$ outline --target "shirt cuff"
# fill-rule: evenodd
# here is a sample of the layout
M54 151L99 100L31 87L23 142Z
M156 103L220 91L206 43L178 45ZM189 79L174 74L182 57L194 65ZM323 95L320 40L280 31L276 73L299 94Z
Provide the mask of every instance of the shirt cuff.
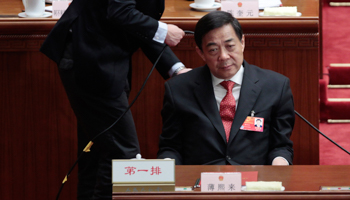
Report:
M272 162L273 164L273 161L277 158L281 158L285 160L288 164L289 166L289 162L283 157L279 156L275 158L274 159Z
M185 67L185 65L181 62L177 62L177 64L176 62L168 72L169 76L172 77L174 72L179 68L181 67Z
M154 37L153 40L158 42L160 43L164 43L167 33L168 29L167 24L162 22L158 21L158 27L157 32L156 32Z

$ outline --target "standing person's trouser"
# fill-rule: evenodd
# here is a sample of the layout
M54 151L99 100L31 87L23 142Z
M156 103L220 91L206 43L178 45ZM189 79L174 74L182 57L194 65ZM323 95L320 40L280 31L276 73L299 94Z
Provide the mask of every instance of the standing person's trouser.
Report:
M136 131L131 112L129 110L118 123L105 133L96 139L89 153L84 153L80 159L78 165L78 200L101 199L112 199L111 164L111 159L126 159L135 158L136 154L140 152ZM123 112L128 108L128 97L129 88L128 84L123 93L117 98L110 98L96 95L80 88L76 83L76 80L74 75L75 71L73 66L72 51L71 44L68 42L63 58L58 66L61 79L65 89L72 108L77 118L78 132L78 154L79 156L85 147L96 135L104 130L120 117Z

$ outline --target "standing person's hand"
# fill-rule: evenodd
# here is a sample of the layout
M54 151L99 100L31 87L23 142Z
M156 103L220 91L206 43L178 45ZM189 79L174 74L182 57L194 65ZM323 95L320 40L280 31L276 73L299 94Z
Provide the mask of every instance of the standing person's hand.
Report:
M167 35L165 39L165 43L170 46L176 46L181 40L185 34L185 32L181 29L175 25L169 24L168 25L168 30Z

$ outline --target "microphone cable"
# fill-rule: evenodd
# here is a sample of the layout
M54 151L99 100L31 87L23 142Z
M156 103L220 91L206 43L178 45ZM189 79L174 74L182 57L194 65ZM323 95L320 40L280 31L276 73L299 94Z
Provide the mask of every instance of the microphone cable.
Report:
M328 140L334 144L345 152L350 155L350 152L348 151L344 148L331 139L326 135L323 133L318 129L314 126L300 114L295 110L293 111L304 121L311 127L319 133Z
M69 175L70 175L74 168L77 164L84 153L90 152L90 149L93 144L93 141L100 136L106 132L110 129L125 115L127 111L129 111L131 107L135 102L138 98L145 86L148 80L160 59L165 50L168 45L165 44L160 53L158 57L152 67L141 87L137 94L133 100L127 108L121 115L118 119L116 119L114 123L113 123L108 127L104 130L97 134L86 146L80 154L77 159L64 178L61 185L57 195L56 198L56 200L58 200L64 185L68 180Z
M194 34L194 31L184 30L185 33L190 34Z

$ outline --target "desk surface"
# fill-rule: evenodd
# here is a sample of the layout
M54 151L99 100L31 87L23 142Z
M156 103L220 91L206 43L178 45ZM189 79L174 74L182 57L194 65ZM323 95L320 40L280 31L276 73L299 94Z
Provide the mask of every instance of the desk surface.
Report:
M298 6L298 12L302 13L302 17L268 17L246 18L238 18L243 28L245 33L293 33L318 33L319 4L319 0L282 0L284 6ZM0 9L0 34L38 34L43 28L51 30L57 20L50 17L46 18L21 18L17 16L24 8L21 0L1 0L4 2ZM207 13L195 10L190 8L189 4L194 1L182 0L165 0L165 10L161 20L166 23L176 24L181 28L185 30L193 30L195 25L199 19ZM6 30L15 28L16 32L3 31Z
M201 172L218 172L216 171L225 172L258 171L258 181L281 181L283 186L285 187L285 191L319 191L320 186L331 186L350 185L350 166L313 165L304 165L282 166L231 166L227 165L221 166L205 165L207 166L176 166L176 186L184 186L193 185L196 179L200 177Z
M163 18L169 18L167 17L174 18L196 18L198 19L207 13L209 12L205 12L197 11L195 10L190 8L189 4L193 3L193 0L165 0L166 4L165 13L164 11ZM285 19L292 19L290 18L299 19L306 19L312 17L318 17L319 13L317 12L319 11L318 6L318 0L281 0L284 6L297 6L298 12L299 12L303 13L301 17L263 17L253 18L256 19L272 19L270 18L278 19L276 18ZM244 18L247 19L249 18Z
M182 18L180 19L189 18L193 18L198 19L207 13L207 12L196 11L196 10L190 8L189 4L193 3L193 0L165 0L165 10L163 16L164 19L171 18ZM297 19L301 19L301 20L310 18L318 17L319 13L318 4L318 0L282 0L284 6L297 6L299 12L303 13L301 17L280 17L280 19L290 19L292 18ZM0 18L19 18L17 13L20 13L24 7L21 0L2 0L2 5L0 8ZM269 19L273 18L276 19L279 17L260 17L255 19ZM44 19L50 19L48 18L41 18Z
M200 172L223 172L258 171L258 181L281 181L285 188L285 192L241 192L233 194L221 193L206 193L198 191L185 192L140 193L114 193L113 198L116 199L177 199L350 199L350 192L342 191L343 192L337 191L332 192L326 191L319 191L321 186L350 186L350 166L321 166L317 165L281 166L208 166L176 166L176 186L189 186L193 185L196 179L200 177Z

